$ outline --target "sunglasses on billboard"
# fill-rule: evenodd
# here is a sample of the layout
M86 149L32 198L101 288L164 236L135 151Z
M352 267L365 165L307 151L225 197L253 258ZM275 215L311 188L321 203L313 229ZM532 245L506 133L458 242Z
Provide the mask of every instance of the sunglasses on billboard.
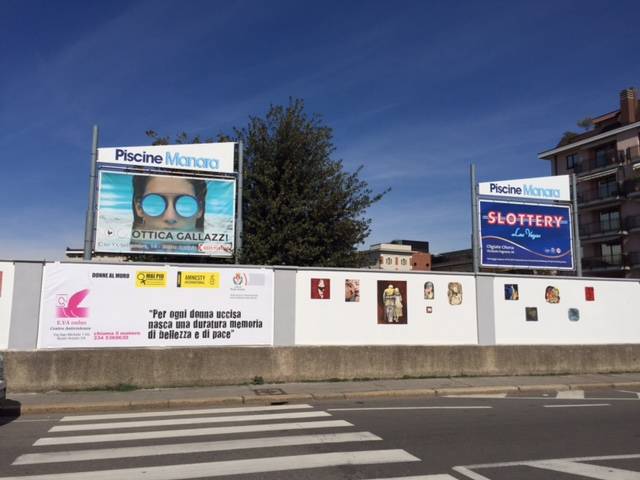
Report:
M194 196L188 195L181 195L174 197L167 197L163 195L153 193L145 195L142 199L141 204L143 212L150 217L159 217L163 215L167 209L170 199L177 214L181 217L186 218L190 218L197 214L199 210L198 200Z

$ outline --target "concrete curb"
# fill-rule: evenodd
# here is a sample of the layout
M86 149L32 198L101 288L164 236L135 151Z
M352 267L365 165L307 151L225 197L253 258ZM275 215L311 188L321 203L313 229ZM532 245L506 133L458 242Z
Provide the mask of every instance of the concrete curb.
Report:
M147 409L171 409L218 406L267 405L319 401L368 399L382 398L431 397L457 395L472 395L546 391L589 390L616 388L640 388L640 382L614 382L524 385L502 386L469 386L440 388L376 390L347 392L328 392L254 396L244 395L173 399L70 403L57 403L34 405L0 405L0 416L72 413L108 411L133 411Z

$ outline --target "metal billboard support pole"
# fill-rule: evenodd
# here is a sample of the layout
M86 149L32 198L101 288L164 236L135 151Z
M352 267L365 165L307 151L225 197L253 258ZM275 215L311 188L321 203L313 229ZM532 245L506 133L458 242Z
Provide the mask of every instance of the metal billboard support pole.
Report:
M471 194L472 210L471 214L472 216L472 244L473 270L474 274L479 273L479 253L478 248L479 244L478 239L478 209L477 186L477 181L476 168L475 164L471 164L470 167Z
M93 134L91 160L88 207L86 216L83 259L90 261L92 258L94 223L95 219L95 194L96 172L97 153L98 143L98 125L93 125Z
M241 251L242 247L243 219L242 203L243 193L243 142L237 142L238 148L238 167L237 200L236 230L235 241L235 263L238 264L239 260L238 252Z
M573 241L574 253L574 257L576 264L576 272L578 277L582 277L582 251L580 241L577 194L577 186L576 173L571 173L572 191L572 205L574 236Z

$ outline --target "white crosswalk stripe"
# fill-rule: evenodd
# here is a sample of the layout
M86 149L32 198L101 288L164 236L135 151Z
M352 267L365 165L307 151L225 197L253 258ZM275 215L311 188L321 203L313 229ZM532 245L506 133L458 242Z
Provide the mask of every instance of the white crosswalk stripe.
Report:
M183 410L161 411L111 414L64 416L60 421L65 422L96 421L105 420L136 419L169 416L189 416L213 414L241 413L301 409L309 409L314 408L310 405L306 404L289 404L285 405L263 406L247 407L215 408L192 410Z
M224 423L255 421L294 419L331 416L329 413L320 411L248 415L184 418L160 420L134 421L102 423L57 426L50 429L49 432L87 431L138 428L148 427L199 424Z
M26 464L51 463L108 459L125 458L134 458L146 456L172 455L190 453L224 451L243 449L278 447L284 446L322 444L365 441L378 441L382 438L368 432L304 435L295 435L234 440L147 446L137 447L125 447L109 449L80 450L76 451L26 454L17 458L13 465Z
M140 440L197 436L229 434L286 430L295 430L315 428L349 427L354 425L342 420L306 422L302 423L298 422L222 427L216 427L193 429L170 430L124 433L71 436L59 437L48 437L42 438L35 442L33 446L53 445L76 444L95 442L114 442L134 440Z
M271 472L346 465L360 465L405 462L417 462L421 460L403 450L393 449L389 450L372 450L349 452L339 452L260 458L164 466L88 471L68 473L33 475L9 477L0 477L0 480L73 480L112 480L119 477L129 480L176 480L226 476L231 475Z
M65 416L58 425L51 428L47 436L37 439L32 446L38 449L19 456L0 480L86 480L110 480L118 477L129 480L177 480L309 469L318 469L345 466L388 464L407 462L420 462L419 458L402 449L368 449L372 442L379 442L383 439L368 431L353 431L303 432L307 430L318 430L354 428L354 425L344 420L321 418L332 417L330 413L303 404L269 407L219 408L151 412ZM385 478L380 480L450 480L455 477L445 474ZM202 454L201 462L181 462L181 455ZM214 423L244 423L240 424L186 428L181 426ZM231 435L231 437L193 442L189 438ZM275 449L305 447L299 454ZM116 445L113 449L102 443L139 442L129 445ZM338 451L324 449L314 452L315 446L335 446ZM251 434L275 432L273 435L251 437ZM241 457L224 454L233 451L243 452ZM128 467L126 459L136 459L136 464ZM92 468L93 462L106 468ZM55 447L54 451L46 451L47 446ZM85 432L77 435L68 435L72 432ZM274 449L272 456L267 456L270 449Z

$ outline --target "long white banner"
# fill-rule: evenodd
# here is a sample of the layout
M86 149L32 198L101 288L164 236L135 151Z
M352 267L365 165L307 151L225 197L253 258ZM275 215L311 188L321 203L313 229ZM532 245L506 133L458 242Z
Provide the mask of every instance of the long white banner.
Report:
M168 266L77 264L52 263L44 266L38 342L38 348L75 348L160 346L269 345L273 344L273 271L266 269L205 268Z
M134 146L99 148L97 162L104 164L109 164L133 167L188 170L211 173L234 173L234 153L235 143L231 142L217 143L188 144L178 145Z
M523 199L565 201L571 201L570 190L570 177L566 175L542 177L486 182L478 183L478 195L516 198Z

